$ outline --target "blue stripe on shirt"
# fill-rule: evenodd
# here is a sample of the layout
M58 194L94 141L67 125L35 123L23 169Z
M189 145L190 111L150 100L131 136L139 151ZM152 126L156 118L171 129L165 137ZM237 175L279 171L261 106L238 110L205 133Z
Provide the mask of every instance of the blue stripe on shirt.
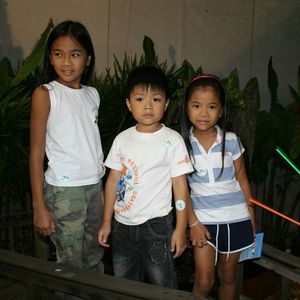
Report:
M233 139L226 139L225 148L225 153L232 153L233 156L241 152L241 146L237 140ZM211 150L212 153L222 152L222 143L215 145Z
M245 201L244 197L241 191L237 191L239 192L235 192L224 194L219 195L203 196L192 196L193 209L209 209L222 207L234 205L242 203L246 202Z
M202 155L201 151L199 147L195 141L191 141L191 143L193 154L194 156L198 155Z
M224 167L223 170L222 174L220 177L221 168L213 168L214 177L215 181L219 181L217 182L224 181L230 181L234 179L235 171L234 167L232 166L228 167ZM220 176L219 178L217 177Z
M194 183L209 183L209 178L207 173L205 176L200 176L196 173L198 172L196 171L194 172L188 176L188 180L189 184Z

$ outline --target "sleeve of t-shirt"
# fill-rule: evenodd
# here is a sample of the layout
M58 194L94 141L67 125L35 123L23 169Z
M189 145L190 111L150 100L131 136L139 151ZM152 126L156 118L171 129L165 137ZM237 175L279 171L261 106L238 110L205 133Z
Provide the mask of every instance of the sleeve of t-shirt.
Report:
M171 177L174 177L193 172L193 168L184 142L181 136L178 134L174 135L173 141L169 149L170 168L171 172Z
M233 133L231 133L230 144L232 156L233 160L237 160L242 154L245 150L241 142L237 136Z
M96 102L97 107L99 110L100 102L100 96L96 88L92 87L89 87L91 92L94 94L94 98Z
M109 168L115 170L120 171L122 170L122 166L120 149L118 137L116 137L111 147L108 155L105 161L105 166Z

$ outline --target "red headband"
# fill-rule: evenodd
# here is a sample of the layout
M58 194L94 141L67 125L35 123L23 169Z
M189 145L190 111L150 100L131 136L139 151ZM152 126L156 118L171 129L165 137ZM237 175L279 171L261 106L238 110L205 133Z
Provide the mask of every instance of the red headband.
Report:
M202 79L208 78L209 79L213 79L220 83L220 80L216 77L212 75L201 75L197 76L191 79L190 83L191 83L197 80Z

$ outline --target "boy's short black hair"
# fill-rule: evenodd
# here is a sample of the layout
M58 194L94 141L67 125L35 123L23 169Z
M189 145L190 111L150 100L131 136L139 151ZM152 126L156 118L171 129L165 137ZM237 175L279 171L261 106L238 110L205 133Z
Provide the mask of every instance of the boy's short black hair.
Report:
M152 66L145 66L147 65L138 67L131 72L128 77L127 84L126 92L126 96L129 100L130 94L134 89L137 86L141 86L150 87L153 89L157 89L165 93L166 99L170 98L169 97L169 86L168 79L165 74L162 70L156 67Z

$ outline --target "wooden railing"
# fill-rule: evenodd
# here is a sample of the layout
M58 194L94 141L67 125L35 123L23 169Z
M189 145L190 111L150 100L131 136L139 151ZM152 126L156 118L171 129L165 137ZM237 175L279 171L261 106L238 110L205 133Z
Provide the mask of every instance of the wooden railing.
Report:
M281 276L281 300L285 300L288 299L288 295L290 280L295 282L300 283L300 258L285 252L279 250L264 243L263 248L263 255L261 259L255 261L255 263L269 270L272 270Z
M277 249L269 245L264 243L262 251L262 256L260 259L252 260L252 262L263 267L268 270L271 270L281 276L280 299L284 300L288 299L289 287L291 281L295 282L300 283L300 258L290 254ZM238 274L239 272L238 281L239 291L241 292L242 288L243 278L243 264L240 264ZM239 299L239 296L236 298Z
M170 289L139 282L118 278L108 275L102 275L69 267L63 267L55 263L32 257L23 255L0 249L0 273L4 276L22 281L26 284L27 290L27 299L33 300L42 299L41 295L43 288L57 291L78 296L84 299L110 300L114 299L125 300L149 299L179 300L203 300L203 298L193 296L188 292L174 289Z
M119 289L115 290L116 286L124 286L125 292L120 291L123 298L120 295L116 298L107 297L98 299L178 299L197 299L192 297L191 294L183 291L171 290L164 291L160 288L129 281L122 279L117 279L108 275L99 275L78 270L71 270L63 268L63 271L56 271L57 264L45 261L49 256L49 244L35 232L35 251L34 255L40 259L26 256L7 251L0 250L0 274L6 275L13 278L23 280L19 274L31 280L25 280L28 287L28 291L37 289L31 287L47 287L51 289L57 289L66 292L77 291L79 286L79 295L85 295L90 293L90 289L97 294L105 295L108 293L111 295L119 294ZM256 264L273 271L281 276L281 300L287 300L290 281L300 283L300 258L279 250L264 243L262 258L252 261ZM32 224L32 219L28 218L20 219L16 218L8 222L0 222L0 229L7 228L12 236L12 228ZM237 282L239 291L236 299L239 299L242 291L243 279L243 263L239 265ZM131 295L130 288L138 293L140 285L143 292L150 293L146 298L141 294ZM107 285L113 287L109 292L105 289ZM13 242L11 242L10 250L14 250ZM168 298L155 298L156 296L161 297L161 295ZM71 273L73 276L68 277ZM154 293L155 290L158 294Z

